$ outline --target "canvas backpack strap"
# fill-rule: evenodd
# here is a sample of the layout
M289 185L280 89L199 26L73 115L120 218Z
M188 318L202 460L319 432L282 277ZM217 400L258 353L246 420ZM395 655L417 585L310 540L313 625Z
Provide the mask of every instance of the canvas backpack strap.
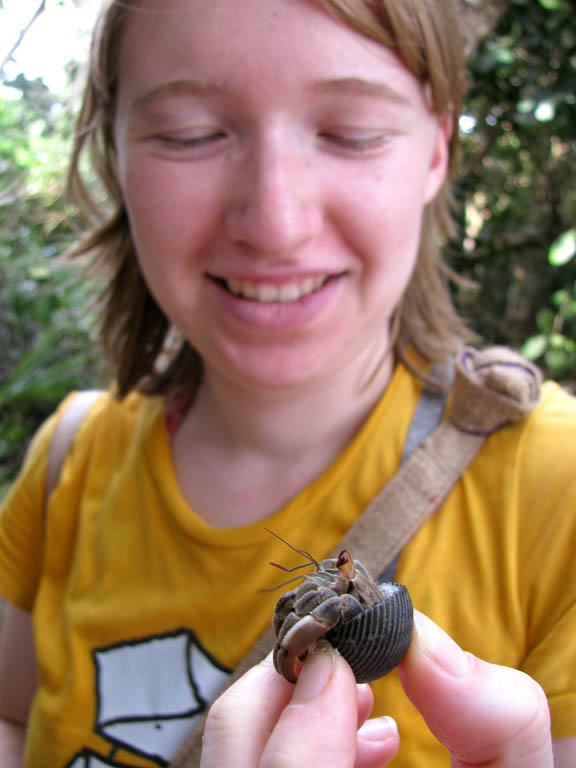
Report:
M79 428L92 406L102 394L102 390L85 390L77 394L58 422L51 440L46 477L44 499L44 505L46 509L50 496L58 484L62 468L73 442L75 436Z
M345 537L345 547L356 553L369 571L381 574L383 567L396 557L425 521L444 501L490 435L505 426L522 420L533 410L539 399L541 380L538 370L519 355L506 348L494 347L480 351L465 348L456 366L448 418L422 442L372 502Z
M392 478L342 539L333 555L346 548L373 573L381 573L384 566L395 560L404 546L426 520L440 505L474 458L490 434L507 425L524 419L538 403L541 382L538 370L517 354L505 348L494 347L481 351L465 348L456 364L451 396L452 400L448 418L435 428L445 408L442 395L435 396L432 390L425 390L416 411L422 408L426 416L417 418L417 428L410 429L408 441L410 454ZM271 626L244 657L227 682L228 687L267 655L275 645L275 636ZM179 752L170 764L170 768L197 768L201 762L203 719L195 728ZM449 365L445 375L451 375Z
M413 416L404 445L401 461L402 466L428 436L434 432L442 422L445 412L447 399L453 383L456 362L453 358L441 363L436 363L430 371L430 380L435 382L435 386L427 385L423 389ZM376 570L378 583L393 582L401 552L398 552L388 563L383 570ZM386 564L382 561L380 569Z

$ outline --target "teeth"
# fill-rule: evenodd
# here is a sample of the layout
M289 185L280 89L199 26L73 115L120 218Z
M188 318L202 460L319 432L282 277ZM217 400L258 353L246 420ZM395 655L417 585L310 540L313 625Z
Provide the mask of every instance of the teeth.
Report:
M300 281L277 285L262 283L257 283L231 278L224 281L229 291L235 295L263 303L271 303L275 302L284 303L294 302L320 288L327 280L328 276L318 276L304 279Z

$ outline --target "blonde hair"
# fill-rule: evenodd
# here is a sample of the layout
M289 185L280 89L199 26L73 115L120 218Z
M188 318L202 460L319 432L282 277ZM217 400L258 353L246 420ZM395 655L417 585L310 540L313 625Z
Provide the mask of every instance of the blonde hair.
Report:
M69 176L69 188L72 199L91 224L88 232L75 249L76 254L91 253L107 271L107 288L104 294L101 339L115 373L120 398L136 387L151 393L166 393L182 388L194 391L202 374L202 359L185 340L180 340L175 351L167 354L167 344L174 330L150 293L140 271L116 171L113 126L118 77L118 59L125 21L139 0L112 0L101 14L94 33L89 71L76 131ZM465 90L465 66L457 0L317 0L327 11L360 33L397 52L408 70L429 87L435 112L451 120L450 169L455 167L458 151L458 119ZM436 362L455 352L470 335L454 308L449 293L449 278L453 277L442 261L441 243L452 231L448 181L424 212L417 264L407 289L394 315L394 352L407 362L412 349L425 361ZM107 205L95 199L79 168L86 151L105 191Z

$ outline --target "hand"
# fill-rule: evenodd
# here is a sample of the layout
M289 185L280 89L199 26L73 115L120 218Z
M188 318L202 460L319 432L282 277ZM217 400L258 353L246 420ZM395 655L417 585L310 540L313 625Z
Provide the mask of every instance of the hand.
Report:
M357 686L348 665L324 642L305 663L296 686L292 686L276 674L270 657L250 671L220 697L210 710L205 732L201 768L292 768L330 766L334 768L384 768L396 754L399 742L395 723L389 718L367 719L372 706L372 694L367 686ZM422 614L415 612L416 624L414 639L399 671L406 693L422 714L432 732L450 750L453 768L480 766L488 768L554 768L548 707L543 691L531 678L515 670L490 664L462 651L450 637Z
M275 672L271 656L250 670L223 694L210 709L204 734L201 768L293 768L329 766L335 768L380 768L391 760L398 748L398 734L394 721L385 717L366 721L373 704L372 693L368 685L357 686L349 665L325 642L321 642L305 663L295 686L291 685Z

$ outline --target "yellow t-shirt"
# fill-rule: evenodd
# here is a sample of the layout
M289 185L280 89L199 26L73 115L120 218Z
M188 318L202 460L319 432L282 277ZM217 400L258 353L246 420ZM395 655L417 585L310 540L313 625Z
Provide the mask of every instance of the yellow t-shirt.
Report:
M386 393L355 439L319 478L267 520L234 529L214 529L195 515L182 498L173 469L163 401L134 393L121 403L104 394L82 424L45 515L43 511L44 470L57 414L42 428L0 516L0 595L33 614L39 659L39 687L30 718L26 765L44 768L165 765L201 711L217 694L232 669L268 625L279 593L257 593L283 579L268 563L272 559L290 567L301 563L299 556L265 531L265 525L320 560L329 554L359 514L398 467L407 430L420 393L420 384L400 365ZM576 515L576 401L554 384L546 384L541 403L527 423L505 428L491 437L441 508L422 528L401 556L396 578L408 586L415 606L433 618L466 649L490 661L524 669L543 685L549 697L555 738L576 736ZM376 712L394 715L403 741L394 768L450 766L447 751L437 743L405 696L395 672L374 684Z

